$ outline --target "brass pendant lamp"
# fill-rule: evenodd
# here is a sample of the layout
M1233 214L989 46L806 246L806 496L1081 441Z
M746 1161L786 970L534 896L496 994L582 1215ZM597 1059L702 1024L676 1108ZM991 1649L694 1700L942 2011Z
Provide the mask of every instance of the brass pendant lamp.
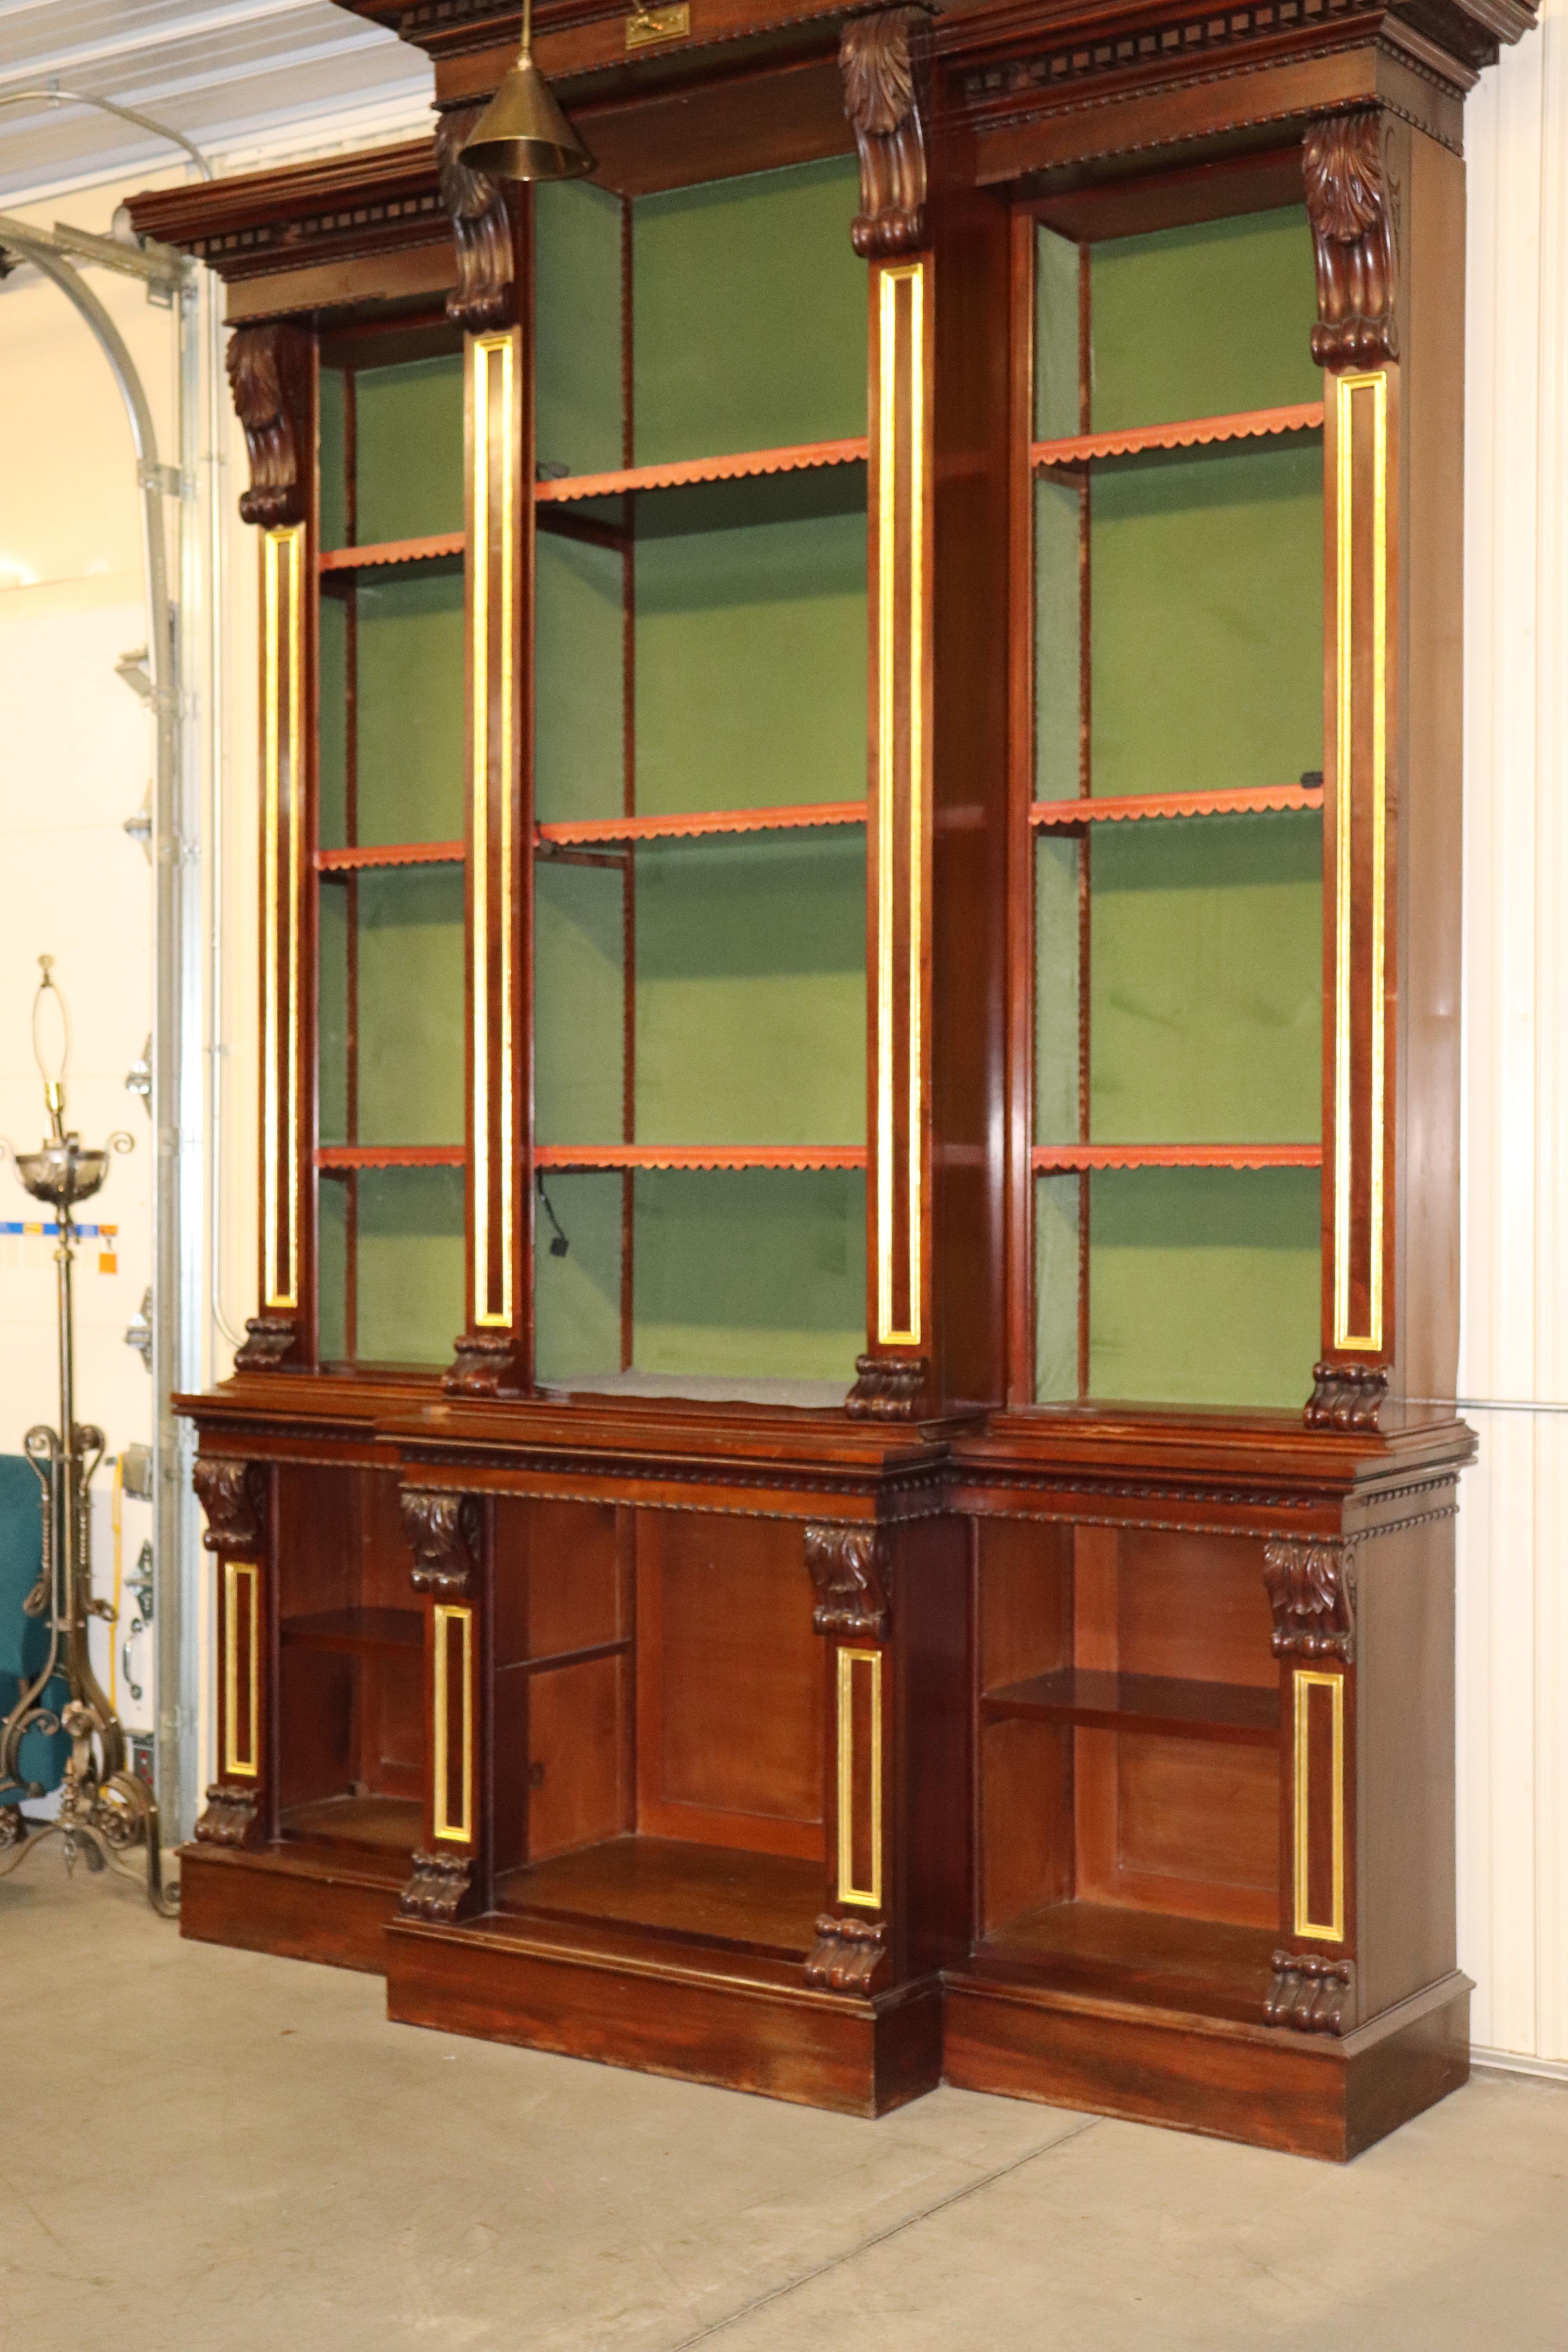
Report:
M531 183L568 179L591 172L595 162L564 116L531 56L531 0L524 0L521 51L460 152L464 164L494 179Z

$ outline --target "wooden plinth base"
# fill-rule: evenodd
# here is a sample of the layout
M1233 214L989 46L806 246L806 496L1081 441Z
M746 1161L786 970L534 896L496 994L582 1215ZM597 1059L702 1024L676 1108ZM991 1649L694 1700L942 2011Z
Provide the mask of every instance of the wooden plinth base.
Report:
M944 2014L943 2080L958 2086L1216 2136L1269 2148L1339 2161L1349 2159L1462 2084L1468 2076L1468 1979L1457 1973L1345 2037L1289 2032L953 1976L948 1980Z
M405 1858L397 1863L374 1854L301 1853L289 1847L250 1851L195 1843L181 1848L181 1933L195 1939L378 1973L385 1969L385 1930L410 1868Z
M751 2092L865 2117L879 2116L936 2087L942 2076L942 1995L934 1978L868 2000L824 1992L805 1985L799 1967L708 1951L633 1948L628 1937L616 1948L534 1922L529 1926L493 1916L455 1928L396 1920L387 1932L388 2014L393 2020Z

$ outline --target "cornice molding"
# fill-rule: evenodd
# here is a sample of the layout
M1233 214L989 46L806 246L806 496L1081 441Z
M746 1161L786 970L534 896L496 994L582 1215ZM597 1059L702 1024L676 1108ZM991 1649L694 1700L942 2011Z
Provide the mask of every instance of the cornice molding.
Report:
M415 142L136 195L129 206L135 229L204 261L226 280L239 282L312 261L352 258L385 248L448 241L452 226L443 200L434 135Z

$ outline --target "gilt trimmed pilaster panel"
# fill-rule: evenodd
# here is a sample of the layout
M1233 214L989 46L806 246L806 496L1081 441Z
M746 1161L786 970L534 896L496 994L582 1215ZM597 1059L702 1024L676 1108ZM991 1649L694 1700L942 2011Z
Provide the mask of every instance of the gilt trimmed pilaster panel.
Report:
M398 1497L404 1534L412 1556L411 1584L424 1604L426 1773L423 1841L398 1906L404 1917L445 1923L483 1906L487 1874L488 1794L483 1769L481 1721L486 1703L486 1512L480 1496L439 1487L403 1487Z
M805 1529L805 1561L816 1596L813 1625L824 1636L827 1737L824 1822L827 1833L826 1908L816 1923L816 1941L806 1962L806 1980L826 1990L865 1995L889 1957L894 1903L889 1791L892 1789L893 1678L891 1538L872 1525L812 1524Z
M268 1613L269 1473L263 1464L201 1459L194 1466L193 1484L207 1522L202 1543L218 1562L215 1633L217 1669L216 1722L218 1780L206 1790L206 1804L194 1829L197 1843L238 1847L258 1843L264 1834L269 1694Z

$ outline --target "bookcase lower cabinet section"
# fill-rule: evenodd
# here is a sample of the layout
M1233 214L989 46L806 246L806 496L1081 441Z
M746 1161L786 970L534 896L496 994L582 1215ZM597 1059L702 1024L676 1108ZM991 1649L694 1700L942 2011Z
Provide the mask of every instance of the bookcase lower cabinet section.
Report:
M978 1522L976 1696L978 1857L974 1940L967 1962L948 1976L943 2074L952 2082L1337 2158L1350 2157L1467 2079L1469 1981L1456 1970L1452 1860L1452 1528L1446 1495L1413 1514L1374 1498L1347 1506L1339 1533L1268 1534L1253 1511L1199 1526L984 1517Z
M904 1696L938 1620L941 1584L963 1591L962 1529L938 1517L905 1526L774 1516L759 1505L687 1510L504 1493L464 1497L405 1488L404 1514L428 1583L432 1780L423 1846L385 1942L391 2017L873 2116L933 2087L941 2077L941 1986L930 1922L914 1920L899 1831L962 1789L962 1751L904 1736Z

